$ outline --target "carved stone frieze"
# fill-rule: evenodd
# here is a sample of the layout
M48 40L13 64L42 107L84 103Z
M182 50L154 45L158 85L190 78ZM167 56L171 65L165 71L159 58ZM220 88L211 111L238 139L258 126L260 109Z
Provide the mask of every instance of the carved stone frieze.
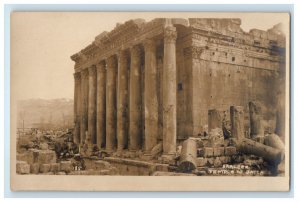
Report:
M201 54L203 53L204 47L198 47L192 46L194 47L189 47L184 49L184 56L187 57L191 57L195 59L200 59Z

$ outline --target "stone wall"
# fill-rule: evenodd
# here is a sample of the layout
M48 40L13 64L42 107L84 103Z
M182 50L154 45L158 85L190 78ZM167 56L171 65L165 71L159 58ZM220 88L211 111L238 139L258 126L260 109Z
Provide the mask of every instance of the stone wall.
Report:
M264 115L266 119L275 119L275 111L277 89L276 82L282 57L279 50L284 49L281 38L277 40L266 32L258 30L253 30L248 33L242 33L239 29L232 31L230 36L226 35L230 32L225 29L221 35L216 27L214 31L207 31L205 26L200 28L193 28L192 39L192 47L187 48L185 52L190 53L192 60L192 66L190 74L192 75L192 82L191 89L192 93L193 121L193 135L203 132L203 126L207 124L207 110L211 109L226 110L233 105L242 106L247 110L249 101L254 100L260 101L266 108Z

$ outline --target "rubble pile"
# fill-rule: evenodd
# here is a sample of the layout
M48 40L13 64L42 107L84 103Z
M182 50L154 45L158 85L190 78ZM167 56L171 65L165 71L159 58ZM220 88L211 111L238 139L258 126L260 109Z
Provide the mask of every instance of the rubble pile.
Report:
M185 172L194 173L198 175L240 175L238 176L250 175L261 176L282 174L284 170L284 161L285 147L282 139L276 133L269 134L265 132L264 122L262 114L262 108L259 102L250 102L249 103L250 136L245 131L245 117L243 107L239 106L230 106L230 118L231 126L230 130L222 123L219 110L208 110L208 136L203 136L199 138L190 138L183 142L179 162L179 172ZM195 142L196 139L199 144L190 144L187 147L187 142Z
M85 144L78 146L73 141L71 132L60 133L57 135L46 133L42 135L38 133L35 135L19 137L17 151L17 162L16 169L18 174L45 174L68 175L150 175L159 176L163 175L172 176L188 175L229 176L257 176L280 175L284 174L284 163L285 145L281 138L275 133L267 133L264 127L264 121L261 115L262 111L257 102L249 102L249 118L244 113L244 109L240 106L230 106L230 120L222 118L220 110L208 110L208 125L204 133L196 137L190 137L177 144L176 155L165 158L163 152L163 142L158 142L149 152L144 152L140 150L134 151L123 150L122 152L118 151L112 153L102 150L86 141ZM245 117L249 119L249 133L245 128L246 124ZM87 134L86 138L90 138Z

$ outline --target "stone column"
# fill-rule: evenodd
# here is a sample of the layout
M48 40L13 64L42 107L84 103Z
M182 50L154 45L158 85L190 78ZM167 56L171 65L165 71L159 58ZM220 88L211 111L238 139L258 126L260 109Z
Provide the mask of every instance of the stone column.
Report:
M88 108L88 130L89 140L89 144L96 144L96 108L97 96L96 98L97 92L97 79L96 66L94 65L90 67L89 66L88 72L89 70L89 89Z
M142 123L142 99L141 76L141 50L137 45L130 50L131 55L130 74L130 103L129 122L130 120L129 127L129 136L130 134L129 143L129 150L133 151L138 150L142 148L142 127L141 129Z
M97 65L97 119L96 123L97 139L97 145L100 149L101 148L105 147L106 135L106 70L105 63L104 61L98 64Z
M262 112L261 105L260 103L255 101L252 101L250 102L249 103L250 124L250 137L252 138L263 137L264 135L264 129L262 121Z
M164 56L163 79L163 152L164 156L174 156L176 149L176 93L177 89L176 80L176 41L177 35L176 28L172 26L166 26L164 34Z
M80 72L76 72L78 73L74 73L74 78L75 82L74 89L74 137L73 139L74 143L79 144L80 142L80 121L81 123L80 117L81 119L80 112L80 104L81 94L80 96L81 81Z
M217 128L222 129L222 119L220 113L220 111L215 109L211 109L209 110L208 111L208 132L209 132L213 129Z
M241 139L245 138L244 123L244 111L242 106L231 106L230 109L231 128L231 130L232 138L236 138L238 140L243 140Z
M106 92L106 151L111 152L115 149L116 145L116 130L117 126L116 121L116 97L117 99L116 92L117 72L117 61L115 56L112 56L107 59L107 71Z
M119 52L118 57L118 87L117 94L118 92L117 105L117 133L118 151L122 151L124 149L128 147L128 63L128 57L125 51L123 50Z
M158 130L158 103L157 80L157 72L156 51L155 40L147 39L144 44L145 52L145 90L144 94L145 110L145 152L150 154L151 149L157 144Z
M85 69L81 71L81 121L80 128L81 144L84 144L85 142L86 136L86 132L88 129L88 91L89 87L88 78L88 71L89 70Z

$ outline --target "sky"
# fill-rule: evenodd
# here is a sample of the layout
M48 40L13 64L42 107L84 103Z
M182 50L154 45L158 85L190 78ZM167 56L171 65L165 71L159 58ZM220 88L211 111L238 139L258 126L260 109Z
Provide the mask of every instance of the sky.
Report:
M255 28L265 30L280 22L285 23L285 27L288 27L286 21L288 15L281 15L273 13L191 13L145 13L133 12L129 13L89 12L16 12L11 14L11 94L16 100L25 99L40 98L45 99L68 98L73 99L74 93L74 80L73 76L74 70L74 63L69 57L78 52L92 42L97 35L104 31L110 31L115 27L116 23L123 23L128 20L136 18L142 18L148 21L156 17L180 17L184 18L193 17L228 17L241 18L242 22L241 28L245 31Z

